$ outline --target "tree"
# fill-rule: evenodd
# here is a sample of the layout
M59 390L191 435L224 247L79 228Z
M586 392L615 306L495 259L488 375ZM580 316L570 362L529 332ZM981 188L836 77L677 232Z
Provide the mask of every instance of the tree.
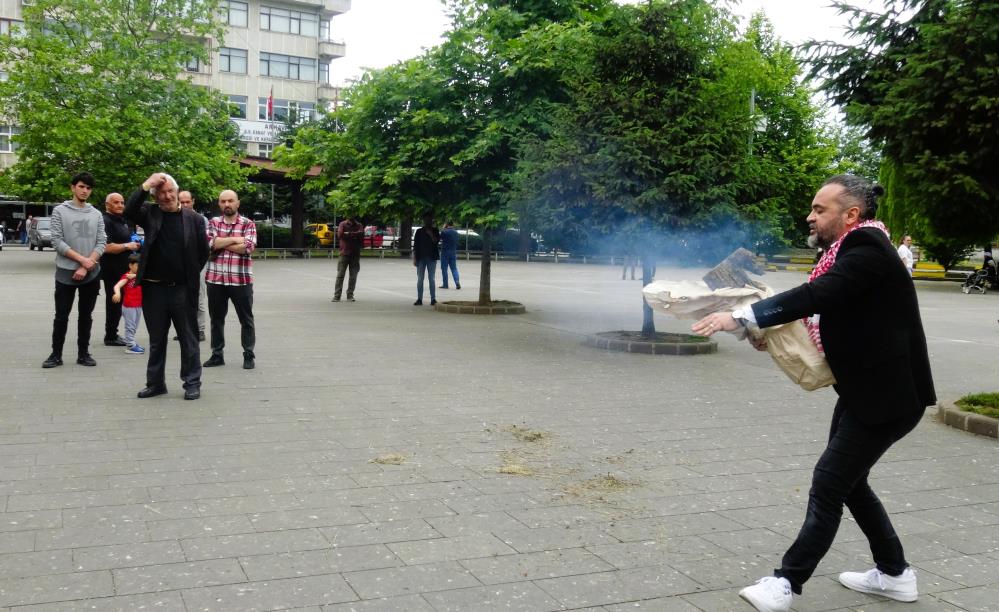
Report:
M999 198L999 141L994 137L999 114L999 72L995 69L999 48L999 3L964 0L894 0L883 14L867 11L839 1L833 5L853 18L850 31L860 42L854 46L815 42L807 44L812 77L823 79L821 87L834 102L845 108L848 122L865 127L867 137L882 150L898 180L900 169L906 182L906 198L895 200L896 214L925 220L928 234L945 243L966 245L990 241L999 231L999 216L995 215Z
M23 7L24 21L17 36L0 37L0 61L10 77L0 84L0 111L20 126L17 163L0 177L2 191L35 201L64 199L68 177L75 171L89 170L97 177L99 191L123 190L135 185L151 171L167 170L185 187L203 196L217 193L220 187L241 186L247 173L232 161L237 154L238 134L229 118L228 105L220 95L177 75L189 60L209 61L211 51L205 41L220 40L224 29L218 18L219 0L37 0Z

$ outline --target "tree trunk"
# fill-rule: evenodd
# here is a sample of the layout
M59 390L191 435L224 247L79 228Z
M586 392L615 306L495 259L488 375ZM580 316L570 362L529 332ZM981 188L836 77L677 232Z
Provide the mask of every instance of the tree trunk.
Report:
M492 237L490 231L484 230L482 234L482 255L480 269L480 274L479 297L478 301L479 305L486 306L491 305L491 241Z
M411 256L412 242L412 215L402 218L400 225L400 235L398 241L398 249L401 258L407 258Z
M532 251L532 243L531 232L522 224L519 235L519 244L518 253L520 257L526 260Z
M291 227L291 243L293 248L301 248L305 247L303 226L304 224L304 197L301 183L295 182L292 188Z
M642 297L643 315L642 336L645 338L654 338L656 333L653 310ZM642 258L642 286L644 287L652 282L654 274L654 263L647 255Z

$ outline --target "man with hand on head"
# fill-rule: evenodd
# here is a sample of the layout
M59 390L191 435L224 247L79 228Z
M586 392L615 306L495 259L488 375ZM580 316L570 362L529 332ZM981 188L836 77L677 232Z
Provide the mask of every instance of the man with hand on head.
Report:
M212 356L204 363L204 367L224 366L224 332L225 320L228 310L228 301L232 302L241 326L241 342L243 350L243 369L255 368L255 328L252 310L253 296L253 279L251 254L255 248L257 239L255 224L252 220L238 214L240 202L236 193L230 189L220 192L218 203L222 215L210 219L208 234L211 255L206 272L209 314L211 321L211 338Z
M887 450L919 424L926 407L936 402L926 343L913 282L881 222L875 220L877 198L884 190L855 175L836 175L827 180L814 197L808 220L810 228L809 246L823 248L823 255L806 284L753 304L749 309L710 314L693 325L693 332L708 336L719 330L735 331L742 325L772 326L804 319L815 348L824 353L836 381L834 388L838 395L826 449L815 465L804 524L774 575L742 590L739 594L761 612L785 612L831 546L846 506L869 542L875 567L865 572L843 572L838 579L847 588L905 602L915 601L918 595L916 575L908 565L900 541L883 506L868 482L868 473Z
M124 217L124 197L118 193L111 193L106 196L103 219L107 240L106 248L100 260L102 278L105 291L105 306L106 310L104 342L105 346L127 346L126 341L117 333L122 316L122 305L113 301L114 288L123 274L128 272L129 256L139 250L141 245L137 242L132 241L132 228Z
M181 353L181 371L186 401L200 398L201 378L200 352L194 325L200 272L208 258L208 248L202 217L193 211L181 207L178 198L178 185L171 175L155 172L143 182L142 186L129 196L125 209L125 217L146 230L136 282L143 289L143 309L149 340L146 387L137 393L139 398L147 398L166 393L165 370L169 328L172 323L179 336ZM155 200L154 204L146 204L147 190Z

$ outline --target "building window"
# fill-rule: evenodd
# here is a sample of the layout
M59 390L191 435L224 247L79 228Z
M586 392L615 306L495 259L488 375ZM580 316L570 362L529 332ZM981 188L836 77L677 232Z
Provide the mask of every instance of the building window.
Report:
M316 14L265 6L261 6L260 13L260 26L261 30L315 37L319 35L319 18Z
M259 75L315 82L317 78L317 60L313 58L308 58L261 52Z
M22 21L3 18L4 19L0 19L0 35L11 35L15 27L18 34L22 33L20 24L24 23Z
M331 28L329 20L320 20L320 32L319 36L320 40L327 41L331 41Z
M12 153L17 151L17 144L12 140L12 136L16 135L20 133L20 129L16 126L4 125L0 125L0 153Z
M262 120L285 121L290 120L295 123L300 123L313 120L315 117L316 107L315 103L274 98L273 103L273 118L268 118L267 113L268 97L258 97L258 119Z
M200 72L200 62L199 58L195 57L191 58L185 63L184 68L187 72Z
M247 104L248 100L247 96L233 95L229 95L227 96L230 107L230 117L246 119L247 115Z
M319 81L320 85L330 85L330 64L322 61L319 65Z
M247 27L249 7L248 3L235 0L222 0L219 7L221 15L228 25L239 27Z
M273 150L275 145L267 143L258 143L258 157L270 159L272 156Z
M220 71L242 74L247 74L247 50L222 47L220 50Z

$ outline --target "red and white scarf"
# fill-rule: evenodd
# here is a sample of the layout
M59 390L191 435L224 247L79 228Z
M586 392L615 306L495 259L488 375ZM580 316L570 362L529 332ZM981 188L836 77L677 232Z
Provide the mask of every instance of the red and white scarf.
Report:
M834 265L840 246L848 234L863 227L874 227L882 231L890 238L887 228L880 220L866 220L852 227L841 236L825 251L808 278L809 283L826 273ZM819 323L820 316L816 314L803 319L809 336L821 354L825 352L820 338Z

